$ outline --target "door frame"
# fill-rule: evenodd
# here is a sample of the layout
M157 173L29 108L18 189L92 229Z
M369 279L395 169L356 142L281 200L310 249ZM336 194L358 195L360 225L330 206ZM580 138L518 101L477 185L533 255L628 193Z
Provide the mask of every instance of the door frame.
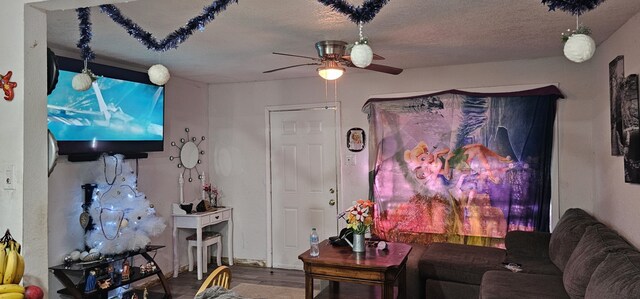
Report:
M266 267L273 268L273 249L272 214L272 196L271 155L271 124L270 113L274 112L278 112L314 110L335 110L335 125L336 167L336 213L340 203L340 193L342 189L341 169L342 161L342 153L340 143L342 141L341 134L342 131L340 101L330 102L308 104L288 105L265 106L265 129L266 147L265 151L266 155L266 207L267 213L266 217L267 223L267 262ZM336 222L339 220L336 217Z

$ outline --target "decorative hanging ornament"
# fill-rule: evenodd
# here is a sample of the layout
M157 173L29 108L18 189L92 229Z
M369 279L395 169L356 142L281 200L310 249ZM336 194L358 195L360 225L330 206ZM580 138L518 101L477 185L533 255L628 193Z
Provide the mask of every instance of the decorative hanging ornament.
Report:
M91 86L93 82L97 80L97 78L87 66L88 61L89 60L85 59L84 64L84 68L81 73L74 76L72 80L72 86L74 90L80 91L84 91L88 90Z
M596 45L594 40L588 35L592 32L588 27L579 25L579 16L576 16L576 30L572 32L569 29L567 34L563 33L563 40L565 43L563 51L566 58L577 63L581 63L592 58L596 49Z
M588 60L592 58L595 52L596 46L595 41L589 36L585 34L572 34L569 38L565 44L564 49L564 54L566 58L572 61L577 63L581 63Z
M14 90L17 86L17 82L11 82L10 80L12 75L12 71L8 71L6 75L0 75L0 84L2 85L2 89L4 93L4 99L8 101L12 101L15 95Z
M567 12L571 13L573 15L580 15L595 8L606 0L571 0L573 1L565 0L541 0L542 4L549 6L549 11L554 11L557 9Z
M360 23L367 23L374 19L375 15L391 0L365 0L362 5L357 7L351 4L346 0L317 0L324 5L332 8L332 9L349 17L351 21L357 24Z
M205 26L214 20L215 16L218 15L227 8L230 4L239 2L237 0L213 0L212 3L204 7L202 13L187 21L185 25L177 29L162 39L157 39L151 34L126 16L115 6L110 4L100 5L101 12L106 14L116 23L125 29L127 33L136 39L149 49L158 52L163 52L171 49L175 49L189 38L196 30L200 31L204 31Z
M368 44L367 38L363 36L362 30L363 26L361 21L358 25L359 27L359 41L355 42L355 45L352 47L350 56L351 58L351 62L356 66L360 68L365 68L370 65L373 59L373 52L371 48Z
M86 229L90 221L90 214L86 212L82 212L80 215L79 220L80 224L83 229Z
M151 66L148 71L149 78L151 82L157 85L164 85L168 82L170 78L170 74L168 69L164 66L161 64L157 64L152 66Z

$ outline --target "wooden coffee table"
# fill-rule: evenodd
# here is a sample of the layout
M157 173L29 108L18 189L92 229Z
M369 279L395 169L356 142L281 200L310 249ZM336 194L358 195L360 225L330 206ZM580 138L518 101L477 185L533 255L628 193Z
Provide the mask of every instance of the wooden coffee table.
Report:
M382 299L392 299L394 295L394 283L398 281L398 298L406 298L406 263L408 255L412 247L406 244L398 243L388 243L388 250L378 250L374 247L367 247L365 253L355 254L350 247L335 247L329 244L327 239L319 244L320 255L316 257L311 257L308 250L297 257L304 262L305 280L305 289L306 299L313 299L313 279L330 280L330 288L338 288L337 282L347 282L382 286Z

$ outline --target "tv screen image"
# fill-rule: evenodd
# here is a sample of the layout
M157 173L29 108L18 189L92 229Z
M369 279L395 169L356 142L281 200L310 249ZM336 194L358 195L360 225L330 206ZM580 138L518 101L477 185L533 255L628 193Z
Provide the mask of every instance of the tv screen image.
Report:
M93 154L105 152L116 153L128 153L154 151L161 151L163 146L164 108L164 87L149 83L146 74L102 65L90 65L89 67L98 77L89 90L79 91L73 89L71 83L74 76L81 72L83 65L81 61L59 57L60 66L59 79L56 89L48 97L48 127L58 141L61 154Z

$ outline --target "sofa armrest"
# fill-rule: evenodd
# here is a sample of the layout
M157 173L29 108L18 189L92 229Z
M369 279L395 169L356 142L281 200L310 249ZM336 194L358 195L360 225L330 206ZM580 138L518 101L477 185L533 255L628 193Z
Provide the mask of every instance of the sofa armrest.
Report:
M511 231L507 233L505 240L505 246L507 251L507 255L513 257L525 256L526 257L549 257L549 244L551 233L543 232L512 231Z

